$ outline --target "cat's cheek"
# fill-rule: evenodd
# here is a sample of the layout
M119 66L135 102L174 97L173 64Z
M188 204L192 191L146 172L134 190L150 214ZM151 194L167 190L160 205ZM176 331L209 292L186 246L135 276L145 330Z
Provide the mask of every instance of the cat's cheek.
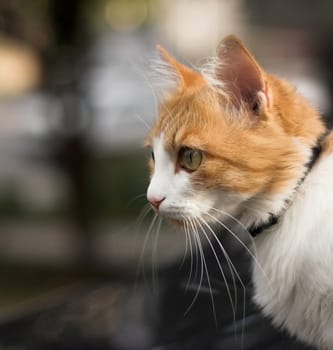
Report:
M226 218L231 215L237 215L241 209L243 204L248 199L248 195L235 192L230 192L219 190L214 190L214 201L213 212L215 216L220 216L220 218Z

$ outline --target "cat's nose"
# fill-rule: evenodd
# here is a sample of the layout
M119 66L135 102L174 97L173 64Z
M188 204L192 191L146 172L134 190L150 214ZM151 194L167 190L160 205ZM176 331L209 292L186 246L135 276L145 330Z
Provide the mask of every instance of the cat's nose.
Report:
M165 197L159 197L161 198L153 197L148 197L148 201L150 202L152 206L156 208L158 210L160 206L160 204L167 198Z

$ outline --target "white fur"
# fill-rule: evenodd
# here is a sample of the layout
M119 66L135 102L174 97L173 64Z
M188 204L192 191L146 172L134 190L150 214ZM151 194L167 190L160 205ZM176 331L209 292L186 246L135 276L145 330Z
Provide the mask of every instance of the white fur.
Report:
M167 93L173 92L179 86L181 79L173 67L164 59L159 55L151 59L149 63L149 73L150 71L149 80L154 88L154 92L158 94L164 96L169 94Z
M279 220L278 224L267 230L255 239L257 258L266 275L254 264L253 277L255 289L255 301L263 308L263 312L272 318L275 324L287 328L290 333L295 335L299 338L322 349L333 349L333 182L333 155L325 158L320 159L297 192L290 206Z
M222 94L228 99L228 96L226 90L226 84L222 80L217 77L217 71L223 68L223 64L225 64L217 57L210 57L202 67L199 68L200 72L205 79L209 86L214 89L217 93Z
M171 219L182 220L185 216L196 217L206 210L206 208L212 206L212 200L210 196L206 196L202 193L197 192L192 188L189 173L181 169L176 171L177 154L173 154L166 151L164 145L164 136L163 133L158 137L154 138L153 143L153 148L155 160L154 171L147 192L147 196L148 200L165 198L159 208L159 213L165 217Z
M148 199L157 199L165 197L159 208L159 213L166 218L180 220L187 218L197 218L204 217L207 223L216 212L212 208L222 209L226 214L226 218L221 214L219 219L223 220L231 215L238 216L244 225L249 226L254 223L265 221L270 213L281 214L278 223L264 232L255 239L257 263L253 268L253 278L255 289L254 299L262 308L264 313L272 318L274 323L285 328L291 333L304 341L314 345L321 349L333 349L333 155L320 158L299 188L295 191L298 179L293 179L283 193L272 197L264 196L246 197L214 190L198 190L191 181L191 174L176 168L177 155L165 149L163 134L153 140L153 148L155 156L155 167L147 193ZM304 164L309 157L309 150L305 147L299 147L300 154L304 154ZM305 168L301 165L298 171L301 178ZM286 208L286 197L290 202ZM250 207L251 211L246 211L245 207Z
M226 193L215 189L209 190L205 189L199 190L191 180L191 174L182 169L176 170L177 159L178 155L167 151L164 146L164 133L153 139L153 148L155 161L154 170L147 192L147 198L151 201L155 199L158 200L165 198L159 207L159 214L169 219L183 220L185 218L205 218L206 221L212 221L212 216L218 216L221 220L225 219L239 211L239 204L245 202L246 196L233 193ZM215 209L222 209L226 214L221 213L217 214Z

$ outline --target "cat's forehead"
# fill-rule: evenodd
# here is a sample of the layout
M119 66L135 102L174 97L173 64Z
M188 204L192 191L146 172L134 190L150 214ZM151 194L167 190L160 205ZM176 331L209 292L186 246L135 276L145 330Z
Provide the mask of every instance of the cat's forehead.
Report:
M157 124L150 136L150 144L153 148L155 143L154 141L158 139L163 141L163 146L166 150L171 151L185 145L193 147L198 147L198 145L202 143L203 137L203 123L196 123L185 116L177 118L161 118L160 123Z
M198 147L204 142L205 138L215 126L217 121L222 117L218 116L213 103L207 103L207 97L204 104L203 102L202 104L203 94L195 94L197 95L183 96L178 96L165 102L165 103L161 105L158 117L156 123L147 139L147 143L153 146L152 142L154 138L158 138L163 134L164 145L166 149L171 149L186 145L193 147Z

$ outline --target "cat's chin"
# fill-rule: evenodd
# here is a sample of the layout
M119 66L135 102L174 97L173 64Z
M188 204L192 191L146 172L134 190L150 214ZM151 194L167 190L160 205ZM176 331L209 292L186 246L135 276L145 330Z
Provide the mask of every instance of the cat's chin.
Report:
M168 222L172 225L177 227L178 228L183 228L184 226L185 221L184 220L176 219L167 219Z
M185 222L187 221L185 217L178 214L175 215L174 213L170 214L171 213L165 213L157 212L157 213L161 218L165 219L166 222L178 228L184 228Z
M202 221L203 218L205 218L205 222L210 225L211 223L208 216L206 219L204 215L201 218L201 220L198 218L182 216L182 217L175 216L159 215L162 217L167 221L170 225L175 226L178 228L183 229L186 227L190 227L192 225L196 226L196 224L195 223L199 221L199 222ZM193 224L190 223L192 222Z
M165 208L160 208L159 210L155 210L156 213L161 217L169 221L182 222L184 222L186 219L188 215L188 213L181 208L171 208L173 209Z
M178 215L173 215L162 213L158 213L159 216L164 219L169 223L176 226L181 228L184 227L184 224L186 220Z

